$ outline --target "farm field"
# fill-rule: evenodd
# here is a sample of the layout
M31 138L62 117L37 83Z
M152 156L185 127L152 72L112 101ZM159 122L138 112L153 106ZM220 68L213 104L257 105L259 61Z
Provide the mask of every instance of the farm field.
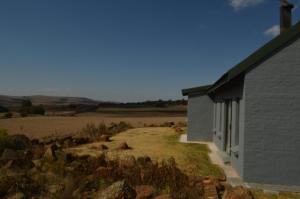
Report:
M11 134L24 134L32 138L39 138L55 134L60 134L73 133L78 131L87 124L90 123L98 124L102 122L109 124L113 122L117 123L118 122L122 121L130 123L134 127L142 127L146 124L147 125L155 124L156 126L165 122L185 122L185 115L173 113L174 114L167 114L159 112L149 112L145 114L144 112L139 113L131 111L133 112L127 113L123 112L122 114L118 113L85 113L79 114L75 116L39 116L20 118L0 119L0 127L5 129Z

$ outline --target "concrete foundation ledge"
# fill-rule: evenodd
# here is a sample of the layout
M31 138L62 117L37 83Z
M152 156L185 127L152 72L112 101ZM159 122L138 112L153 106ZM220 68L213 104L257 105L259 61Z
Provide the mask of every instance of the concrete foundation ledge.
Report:
M300 194L300 186L294 186L278 185L263 184L255 183L248 183L244 182L244 185L249 188L265 190L263 191L268 192L299 192Z

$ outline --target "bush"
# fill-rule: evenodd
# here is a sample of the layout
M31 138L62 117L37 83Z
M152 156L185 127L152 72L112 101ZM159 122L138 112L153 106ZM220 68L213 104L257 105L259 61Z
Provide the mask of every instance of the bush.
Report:
M44 110L43 106L39 105L41 106L32 106L31 109L31 114L44 115L45 115L45 108Z
M45 110L43 106L40 105L38 106L22 107L20 110L20 115L23 117L25 117L30 114L43 115L45 115Z
M81 133L88 136L94 138L102 136L100 135L108 134L108 131L106 126L104 122L100 123L97 127L94 123L88 123L86 126L82 128Z
M7 130L4 129L0 129L0 155L1 155L5 148L9 147L11 143L10 137L8 135Z
M23 100L22 103L22 107L31 107L32 106L32 102L29 100Z
M0 113L2 113L9 112L9 111L6 107L0 106Z
M119 124L115 123L111 123L110 127L108 128L109 132L109 133L113 135L127 130L132 128L132 125L129 123L121 121L122 122L117 123Z
M26 112L21 112L20 115L22 117L27 117L28 115L28 113Z
M4 118L10 118L14 115L10 112L6 112L8 113L5 113Z

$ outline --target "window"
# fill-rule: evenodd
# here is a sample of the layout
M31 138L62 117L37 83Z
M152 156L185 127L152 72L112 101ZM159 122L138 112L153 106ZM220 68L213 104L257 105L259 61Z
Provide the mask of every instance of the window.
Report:
M216 123L217 121L216 128L217 126L216 130L218 134L221 130L221 104L219 101L217 104L217 112L216 113L217 119Z
M234 102L236 103L235 118L235 128L234 126L235 130L235 145L239 145L239 124L240 108L240 102L241 101L237 100Z
M213 130L214 134L216 134L217 126L217 104L216 101L213 105Z

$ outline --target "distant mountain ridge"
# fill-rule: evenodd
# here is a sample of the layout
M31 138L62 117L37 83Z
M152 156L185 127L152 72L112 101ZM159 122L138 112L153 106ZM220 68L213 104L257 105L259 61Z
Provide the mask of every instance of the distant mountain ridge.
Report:
M82 97L72 97L52 96L37 95L31 96L14 96L0 95L0 106L9 107L20 107L23 101L25 100L29 100L31 101L33 105L57 106L70 105L80 104L81 105L97 105L101 102L99 101Z

